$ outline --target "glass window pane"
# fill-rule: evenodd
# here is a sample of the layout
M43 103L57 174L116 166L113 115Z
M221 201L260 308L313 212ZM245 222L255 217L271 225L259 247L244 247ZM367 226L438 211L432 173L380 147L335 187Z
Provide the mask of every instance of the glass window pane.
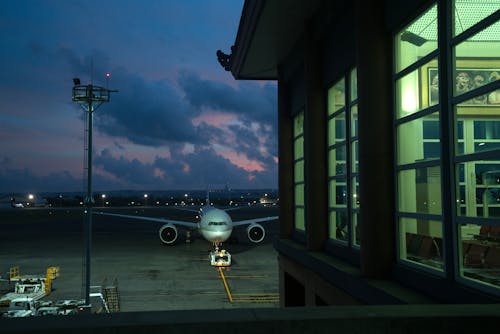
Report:
M433 113L433 114L400 124L397 128L397 160L398 164L405 164L425 160L440 158L439 121L439 113Z
M414 169L400 171L398 175L398 210L403 212L418 213L441 214L441 185L440 166Z
M462 276L486 284L496 286L500 286L500 249L499 245L500 239L500 226L484 225L467 224L460 227L459 253L460 258L461 272Z
M455 83L453 86L454 95L457 96L463 93L470 91L483 85L500 79L500 20L498 22L466 40L456 46L454 50L454 74L453 79ZM500 101L496 99L496 95L492 96L491 102L489 96L482 95L469 102L472 104L480 105L489 104L498 104Z
M294 137L295 137L303 133L303 132L304 112L301 112L295 116L294 119Z
M358 135L358 105L356 104L351 107L351 132L350 136L353 137L359 136Z
M442 233L442 225L441 221L406 218L401 217L400 220L400 233L399 238L400 254L400 258L406 260L441 270L443 269Z
M294 166L294 182L303 182L304 180L304 160L299 160L301 161L297 161Z
M329 185L329 206L332 208L347 208L347 191L346 178L336 179L330 180Z
M332 239L342 241L348 241L348 230L347 211L331 211L329 217L329 237Z
M358 148L358 142L357 140L352 143L351 147L352 161L351 159L352 172L356 173L359 171L359 167Z
M497 1L488 1L466 0L454 0L454 36L458 35L482 20L491 14L500 9L500 3Z
M329 150L329 160L328 162L329 166L328 171L329 169L329 176L344 175L346 174L346 149L345 144L335 149Z
M304 204L304 184L297 184L299 185L295 185L295 205L298 206L303 206Z
M328 90L328 115L332 114L336 111L344 107L345 105L345 79L341 79Z
M478 161L467 162L458 164L457 183L459 188L458 199L460 206L458 211L458 215L464 215L472 217L500 217L500 160L496 161L488 161L482 160Z
M353 244L359 246L360 244L360 226L358 222L358 213L354 213L351 215L352 219L353 228L354 234L353 232L354 237Z
M359 179L358 177L354 177L353 179L352 177L352 185L351 183L352 189L352 208L354 209L358 209L359 207Z
M437 13L437 5L434 5L406 27L399 32L396 36L395 44L396 54L396 71L398 72L414 63L419 59L434 51L437 47L437 30L438 26Z
M440 133L439 128L439 123L438 114L436 113L432 115L431 116L431 117L424 118L422 121L423 125L422 124L423 130L423 139L438 139L440 138L439 133Z
M486 139L484 140L494 139L496 140L500 139L500 120L474 120L474 139Z
M300 137L294 140L294 159L296 160L304 157L303 144L304 146L304 138L302 137Z
M439 102L439 86L438 73L439 69L437 60L431 60L431 61L412 72L399 79L396 83L396 114L397 118L401 118L413 114L430 106L435 105Z
M455 141L457 152L459 155L500 149L500 104L496 105L488 105L478 106L473 104L472 100L468 100L456 106L455 111L455 115L458 137Z
M346 140L346 125L345 112L341 113L328 121L328 144L329 146Z
M353 101L357 99L357 69L355 68L351 71L350 76L350 86L351 92L350 101Z
M305 226L304 209L302 208L295 208L295 227L298 231L299 230L305 231Z

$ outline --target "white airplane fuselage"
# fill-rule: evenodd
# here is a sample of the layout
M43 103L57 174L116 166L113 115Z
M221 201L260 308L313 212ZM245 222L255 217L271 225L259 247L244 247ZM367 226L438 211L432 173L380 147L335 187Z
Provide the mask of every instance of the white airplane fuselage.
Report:
M227 240L231 235L233 228L232 218L228 215L226 211L210 206L205 206L200 209L199 218L199 230L203 237L209 241L215 244L219 244Z

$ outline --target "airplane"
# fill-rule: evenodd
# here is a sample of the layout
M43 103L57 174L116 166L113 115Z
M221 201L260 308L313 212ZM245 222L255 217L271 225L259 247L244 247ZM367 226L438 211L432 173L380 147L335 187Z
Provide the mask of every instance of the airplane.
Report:
M95 212L95 214L133 219L154 222L165 223L159 230L159 237L162 243L166 245L173 245L176 241L178 237L178 231L176 226L181 226L193 229L197 229L204 238L212 243L217 252L219 248L231 235L234 227L247 226L246 230L248 239L253 243L259 243L263 241L265 237L265 228L258 223L279 219L278 216L265 217L238 221L233 221L227 211L236 209L234 208L225 209L220 209L210 205L209 196L207 191L206 203L199 210L195 210L180 208L176 208L185 211L197 212L198 223L160 218L119 214L115 214L103 212Z
M21 203L16 203L16 201L14 197L12 197L11 200L11 207L16 208L24 208L24 205Z

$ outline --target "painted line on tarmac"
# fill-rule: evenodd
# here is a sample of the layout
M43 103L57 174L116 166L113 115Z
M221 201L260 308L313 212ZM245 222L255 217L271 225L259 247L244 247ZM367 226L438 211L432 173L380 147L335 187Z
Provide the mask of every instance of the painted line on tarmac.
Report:
M227 297L230 303L279 303L279 293L244 293L232 294L228 283L226 278L232 277L234 278L239 276L225 276L224 271L222 267L216 267L219 273L225 289ZM247 277L253 277L251 276L244 276Z
M227 281L224 275L223 271L221 267L219 267L217 268L220 274L221 279L222 279L226 292L229 302L231 303L233 302L233 298L232 297L231 292L227 283Z

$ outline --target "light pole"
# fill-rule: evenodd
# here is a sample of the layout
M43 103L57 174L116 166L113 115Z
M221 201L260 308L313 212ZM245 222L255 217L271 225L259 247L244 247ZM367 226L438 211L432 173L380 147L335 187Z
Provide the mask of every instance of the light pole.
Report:
M101 196L102 200L102 205L104 208L105 204L106 194L102 194Z
M87 193L84 199L84 212L86 220L85 231L85 247L86 251L85 270L85 304L90 306L90 277L91 255L92 216L92 210L94 203L92 191L92 139L93 113L102 103L109 102L111 92L117 92L117 90L111 90L99 86L95 86L91 84L85 85L81 85L80 78L73 78L74 85L72 91L72 101L79 104L87 114L86 133L87 142L85 143L87 152L86 158L87 166Z
M144 199L145 203L144 206L146 207L147 206L148 196L149 198L148 194L144 194Z

